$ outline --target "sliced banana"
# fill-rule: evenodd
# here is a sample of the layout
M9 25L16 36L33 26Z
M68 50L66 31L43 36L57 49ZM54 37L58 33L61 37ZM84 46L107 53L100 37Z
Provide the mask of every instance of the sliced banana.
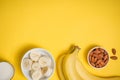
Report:
M32 68L29 72L29 73L31 77L34 71Z
M28 58L24 58L26 59L23 59L23 67L27 70L31 70L32 60Z
M52 68L52 60L50 56L45 54L40 53L36 51L31 51L29 55L29 58L27 58L23 59L23 68L25 68L25 70L28 70L29 74L32 79L33 80L41 80L42 78L42 80L47 78L51 75L53 70L52 70L51 66Z
M32 69L35 70L39 70L40 68L40 64L38 62L34 62L32 65Z
M41 80L39 79L43 77L42 76L41 69L35 71L31 71L31 76L33 80Z
M47 56L44 56L40 57L39 61L38 61L41 67L43 67L50 66L52 62L50 58Z
M45 77L49 77L52 73L53 70L51 69L53 68L47 67L46 71L42 71L45 73L43 74Z
M31 52L30 54L30 58L34 61L38 61L41 55L40 53L33 51L35 52Z
M42 68L41 69L42 74L44 74L48 71L48 67L47 66Z

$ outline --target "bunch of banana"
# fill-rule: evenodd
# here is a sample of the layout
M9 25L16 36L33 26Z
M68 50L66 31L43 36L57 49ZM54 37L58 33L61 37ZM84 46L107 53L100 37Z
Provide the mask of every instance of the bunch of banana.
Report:
M59 57L57 65L57 69L60 80L120 80L120 77L110 77L104 78L95 76L89 73L84 67L81 62L78 58L78 54L80 49L78 46L74 46L73 49L66 54L63 54L63 55Z

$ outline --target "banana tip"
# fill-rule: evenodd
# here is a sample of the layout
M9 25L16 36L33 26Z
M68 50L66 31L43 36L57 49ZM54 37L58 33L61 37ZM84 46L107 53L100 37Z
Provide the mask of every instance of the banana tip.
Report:
M74 46L74 48L76 48L80 50L81 48L78 46Z

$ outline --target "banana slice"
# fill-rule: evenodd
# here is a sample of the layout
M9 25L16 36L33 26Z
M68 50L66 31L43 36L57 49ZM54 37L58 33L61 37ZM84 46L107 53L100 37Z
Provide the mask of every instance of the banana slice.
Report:
M48 71L48 67L47 66L42 68L41 69L42 74L44 74Z
M32 68L29 72L29 73L31 77L34 71Z
M52 73L53 69L52 71L52 68L48 67L43 67L46 69L41 69L45 71L41 71L45 74L42 74L46 77L49 77Z
M41 69L40 69L36 71L31 70L31 76L33 80L41 80L39 79L43 77L42 76Z
M32 65L32 69L35 70L39 70L40 68L40 64L38 62L34 62Z
M26 57L23 61L23 67L27 70L31 70L32 60L27 58Z
M40 65L40 67L43 67L50 66L52 62L50 58L47 56L43 56L41 57L40 57L39 61L38 61Z
M30 54L30 58L34 61L38 61L41 55L42 54L38 54L40 53L33 51L35 52L31 52Z

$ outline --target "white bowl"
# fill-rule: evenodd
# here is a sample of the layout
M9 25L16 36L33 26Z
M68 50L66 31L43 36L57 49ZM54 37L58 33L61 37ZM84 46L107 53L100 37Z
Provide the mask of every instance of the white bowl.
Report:
M46 80L51 77L54 72L55 68L55 61L51 54L51 53L44 49L40 48L34 48L26 52L21 61L21 69L24 75L28 80L32 80L31 76L30 75L28 70L25 70L22 63L23 63L23 59L29 57L29 54L34 51L40 53L40 54L49 56L51 58L53 66L52 64L52 68L53 70L50 76L44 79L45 80ZM43 79L42 78L42 80L43 80Z
M106 67L109 61L109 55L107 51L106 51L107 50L101 47L94 47L91 49L90 50L88 53L87 58L88 64L94 68L98 69L102 69L102 68ZM105 50L105 52L107 52L108 57L108 61L105 65L105 66L99 68L95 67L90 63L89 58L90 53L95 49L97 48L100 48L104 50Z
M7 62L0 62L0 72L1 70L0 74L1 78L0 76L0 80L11 80L13 78L15 71L14 67L12 66L13 65Z

